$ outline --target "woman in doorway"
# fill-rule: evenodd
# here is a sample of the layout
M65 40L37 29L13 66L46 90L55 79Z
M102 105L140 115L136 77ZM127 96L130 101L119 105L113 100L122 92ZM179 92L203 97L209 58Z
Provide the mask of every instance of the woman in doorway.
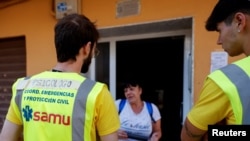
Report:
M162 135L161 130L161 116L159 110L156 106L155 104L145 101L144 102L141 98L142 90L143 92L142 86L139 81L138 81L134 78L125 81L123 85L123 87L125 99L119 99L115 102L117 107L120 119L121 124L121 128L118 132L119 141L159 141Z

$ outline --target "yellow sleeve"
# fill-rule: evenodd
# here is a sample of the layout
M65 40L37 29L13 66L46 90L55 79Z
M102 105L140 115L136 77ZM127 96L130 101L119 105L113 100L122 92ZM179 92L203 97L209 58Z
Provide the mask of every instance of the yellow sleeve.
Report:
M195 104L190 111L187 116L189 120L193 125L202 130L208 130L208 125L213 125L217 123L223 119L226 119L228 124L233 123L235 120L232 109L230 103L230 102L227 96L217 84L213 82L210 78L207 78L201 91L200 96L198 100Z
M105 85L102 90L100 94L98 95L97 99L96 103L97 101L98 112L96 113L100 114L96 116L97 118L96 123L97 121L97 129L100 136L106 135L112 133L116 131L120 128L120 125L119 116L116 108L114 99L108 89L106 85Z
M19 79L13 84L12 89L12 97L10 103L10 104L7 115L6 114L6 119L7 119L12 122L19 125L23 125L22 124L21 114L17 105L15 101L16 93L16 86L19 80L22 80L20 79Z

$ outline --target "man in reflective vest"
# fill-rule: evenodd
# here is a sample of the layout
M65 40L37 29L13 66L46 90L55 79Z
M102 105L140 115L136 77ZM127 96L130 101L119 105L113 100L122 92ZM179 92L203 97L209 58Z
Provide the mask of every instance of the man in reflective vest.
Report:
M218 31L219 35L217 42L218 45L222 45L222 48L231 56L237 56L244 53L247 57L237 61L211 73L208 76L203 87L199 98L188 114L183 126L181 134L181 141L197 141L206 140L206 134L208 129L208 125L223 124L231 125L234 124L250 124L250 78L250 41L249 43L250 35L250 0L219 0L213 10L206 23L206 29L209 31Z
M96 44L99 38L99 34L94 24L88 18L83 15L75 14L70 14L59 20L55 27L55 44L57 56L57 63L53 69L36 74L28 77L20 78L12 86L13 94L10 105L0 137L0 141L15 141L22 134L25 141L95 141L100 139L103 141L118 141L117 131L120 127L119 118L115 105L114 100L105 84L88 79L82 74L87 72L92 59L97 51Z

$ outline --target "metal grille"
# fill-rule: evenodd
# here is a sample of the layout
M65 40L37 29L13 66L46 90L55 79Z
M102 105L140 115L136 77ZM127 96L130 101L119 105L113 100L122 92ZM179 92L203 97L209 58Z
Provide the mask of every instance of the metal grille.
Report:
M25 42L25 38L23 35L22 37L18 37L10 38L0 39L0 131L2 128L3 124L10 102L12 94L11 88L12 84L16 81L17 78L22 77L26 75L26 57Z

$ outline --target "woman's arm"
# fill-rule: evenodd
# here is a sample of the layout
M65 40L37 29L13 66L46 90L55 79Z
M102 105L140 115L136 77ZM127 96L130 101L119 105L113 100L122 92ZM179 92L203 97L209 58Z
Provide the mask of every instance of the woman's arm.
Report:
M161 128L161 119L157 120L154 124L153 122L153 131L150 141L159 141L159 139L160 139L162 135Z

